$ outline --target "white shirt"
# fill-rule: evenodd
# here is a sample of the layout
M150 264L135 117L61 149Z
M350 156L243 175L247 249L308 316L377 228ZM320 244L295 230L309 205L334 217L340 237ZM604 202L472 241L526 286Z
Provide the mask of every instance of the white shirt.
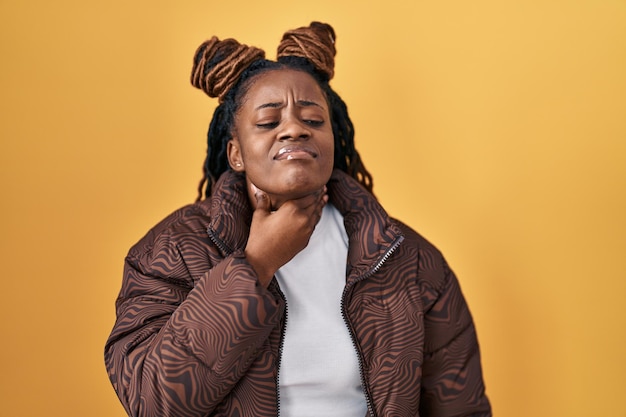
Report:
M357 354L341 312L341 296L345 285L348 239L343 222L343 218L336 208L327 203L306 248L276 272L276 277L287 300L287 319L279 371L279 413L281 417L364 417L368 411L362 388Z

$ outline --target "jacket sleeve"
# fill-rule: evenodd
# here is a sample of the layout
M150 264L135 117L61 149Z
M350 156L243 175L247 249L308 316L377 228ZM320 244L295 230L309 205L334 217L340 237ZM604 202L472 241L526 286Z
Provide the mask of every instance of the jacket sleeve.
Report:
M273 328L277 326L283 313L283 303L258 283L255 273L241 252L229 256L209 269L204 275L186 283L175 278L184 275L184 263L175 247L169 246L139 257L130 253L126 260L121 292L116 304L117 319L105 348L105 362L110 379L129 416L207 416L233 388L246 371Z
M420 407L420 415L425 416L450 417L473 416L487 417L492 415L483 380L480 359L480 353L475 329L472 318L456 277L444 261L443 265L444 279L440 288L427 307L424 318L425 326L425 346Z

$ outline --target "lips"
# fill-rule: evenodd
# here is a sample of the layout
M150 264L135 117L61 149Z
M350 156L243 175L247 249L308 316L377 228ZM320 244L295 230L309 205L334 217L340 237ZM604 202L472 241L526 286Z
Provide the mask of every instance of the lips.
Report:
M316 152L310 148L305 146L299 145L289 145L282 148L278 151L274 157L274 160L284 160L307 159L312 159L318 156Z

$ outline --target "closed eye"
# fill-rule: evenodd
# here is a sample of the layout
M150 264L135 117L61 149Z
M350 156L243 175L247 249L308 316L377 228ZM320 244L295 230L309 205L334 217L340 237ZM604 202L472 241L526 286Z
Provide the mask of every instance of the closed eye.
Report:
M269 122L267 123L260 123L256 124L257 127L263 129L273 129L277 127L279 123L277 122Z
M314 127L319 127L323 125L325 121L321 120L304 120L304 123Z

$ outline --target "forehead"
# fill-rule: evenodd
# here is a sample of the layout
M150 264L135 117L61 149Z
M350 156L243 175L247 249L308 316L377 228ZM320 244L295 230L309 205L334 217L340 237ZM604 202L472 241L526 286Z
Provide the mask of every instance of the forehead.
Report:
M249 104L256 105L263 104L266 102L281 102L289 99L314 101L321 105L325 104L325 96L316 80L309 74L305 72L291 69L276 69L260 74L253 79L243 99L243 105Z

